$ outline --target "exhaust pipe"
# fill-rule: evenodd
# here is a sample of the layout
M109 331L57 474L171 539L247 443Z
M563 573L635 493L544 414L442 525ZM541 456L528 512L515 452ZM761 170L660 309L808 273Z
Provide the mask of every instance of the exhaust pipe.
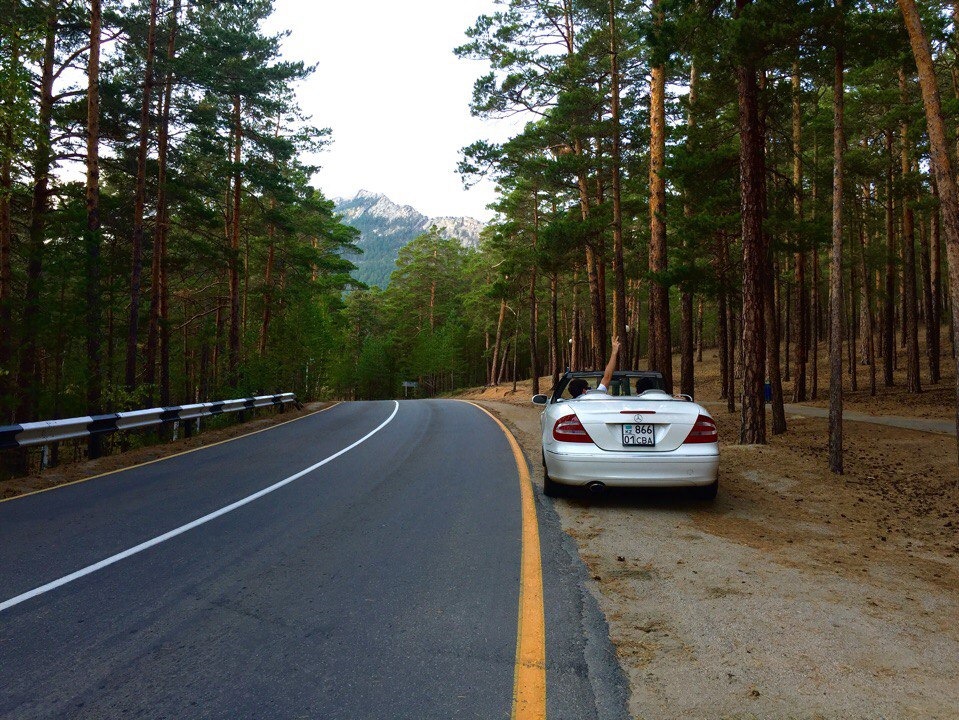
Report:
M597 495L605 492L606 488L605 484L599 481L593 481L588 483L586 487L589 493L592 494Z

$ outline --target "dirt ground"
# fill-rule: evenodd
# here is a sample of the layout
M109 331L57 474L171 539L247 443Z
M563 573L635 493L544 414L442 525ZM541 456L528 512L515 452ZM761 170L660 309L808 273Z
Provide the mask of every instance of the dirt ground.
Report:
M566 532L575 538L595 584L593 589L604 611L631 688L630 710L635 718L957 718L959 710L959 488L954 437L855 422L844 423L845 475L832 475L827 466L827 425L824 419L788 416L788 431L765 446L737 446L739 417L718 404L718 372L711 375L708 361L697 368L697 400L708 401L721 433L721 476L719 497L712 503L693 500L681 491L631 491L553 500ZM524 447L536 480L541 485L539 408L530 404L531 384L528 380L513 394L511 385L466 393L503 417ZM860 393L846 406L861 412L947 419L954 416L953 368L944 368L950 374L939 387L902 403L898 389L875 399Z

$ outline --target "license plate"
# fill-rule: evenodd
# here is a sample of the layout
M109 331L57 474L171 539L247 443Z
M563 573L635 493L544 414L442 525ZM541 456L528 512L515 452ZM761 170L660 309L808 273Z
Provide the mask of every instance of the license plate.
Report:
M655 446L655 426L652 424L624 424L622 427L622 441L624 446Z

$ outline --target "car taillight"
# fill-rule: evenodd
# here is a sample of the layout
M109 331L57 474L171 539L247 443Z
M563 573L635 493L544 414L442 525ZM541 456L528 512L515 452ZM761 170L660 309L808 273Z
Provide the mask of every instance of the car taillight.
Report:
M714 443L718 441L718 432L715 422L710 418L704 415L699 415L694 425L684 443Z
M553 436L555 440L565 442L592 443L591 438L577 416L574 414L570 414L559 419L555 424L553 430Z

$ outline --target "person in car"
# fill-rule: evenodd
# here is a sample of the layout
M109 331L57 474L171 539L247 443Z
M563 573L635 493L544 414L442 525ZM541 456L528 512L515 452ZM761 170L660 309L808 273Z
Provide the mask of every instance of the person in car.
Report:
M607 393L617 364L620 345L620 341L618 337L613 340L611 353L602 378L600 383L595 390L590 390L587 381L582 378L575 378L570 381L568 388L570 394L573 399L577 398L587 392L594 393Z

